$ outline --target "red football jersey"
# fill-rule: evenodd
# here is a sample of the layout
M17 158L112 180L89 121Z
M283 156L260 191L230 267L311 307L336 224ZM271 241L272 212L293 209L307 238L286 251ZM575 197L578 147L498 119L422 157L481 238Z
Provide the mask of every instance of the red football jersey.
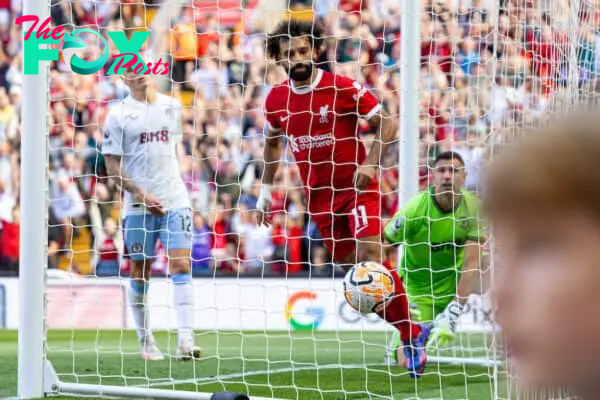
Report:
M359 117L368 120L380 111L381 106L375 96L359 83L348 78L336 75L319 69L316 81L308 88L295 88L290 80L280 85L273 87L265 101L266 117L273 130L279 130L287 136L290 149L294 155L306 190L314 193L313 200L321 193L335 191L337 196L342 191L348 193L350 188L354 194L353 178L356 168L366 159L366 149L358 136L359 130L358 125ZM314 209L317 204L309 204L309 208Z

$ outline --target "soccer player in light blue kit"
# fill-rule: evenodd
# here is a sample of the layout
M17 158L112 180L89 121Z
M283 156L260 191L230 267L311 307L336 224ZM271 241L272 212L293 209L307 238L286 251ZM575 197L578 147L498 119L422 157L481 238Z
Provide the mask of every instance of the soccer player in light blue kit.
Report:
M115 180L124 192L124 236L126 248L131 261L131 277L129 299L140 343L142 356L146 360L162 360L164 356L157 346L149 322L146 298L149 282L151 261L154 256L156 242L160 239L168 255L171 278L174 284L173 295L178 324L178 344L177 357L181 359L196 359L201 357L201 349L194 344L193 327L193 300L190 265L192 221L191 206L188 193L181 177L177 153L177 147L182 135L181 124L181 105L178 100L158 93L146 75L137 75L129 68L123 75L131 94L110 108L104 125L102 149L109 177Z

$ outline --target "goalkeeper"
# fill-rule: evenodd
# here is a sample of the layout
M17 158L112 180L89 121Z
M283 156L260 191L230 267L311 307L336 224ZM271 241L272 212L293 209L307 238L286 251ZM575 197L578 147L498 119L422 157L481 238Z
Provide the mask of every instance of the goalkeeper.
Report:
M404 244L400 270L415 320L432 326L428 348L444 347L451 343L454 337L458 318L475 282L479 268L480 246L485 236L483 228L478 221L479 201L475 194L463 188L466 176L464 159L457 153L449 151L439 154L434 163L433 180L433 187L415 196L385 225L384 236L391 245ZM394 334L387 350L387 361L394 359L398 363L402 363L402 347L398 335Z

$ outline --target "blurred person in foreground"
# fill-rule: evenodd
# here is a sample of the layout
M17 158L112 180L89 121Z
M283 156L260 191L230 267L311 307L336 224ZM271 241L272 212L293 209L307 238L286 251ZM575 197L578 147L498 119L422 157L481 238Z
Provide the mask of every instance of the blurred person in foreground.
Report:
M524 391L566 390L572 398L586 400L597 399L600 392L600 348L594 340L600 336L600 261L598 254L600 239L600 175L597 156L600 152L600 117L595 113L581 112L567 118L550 121L537 132L530 132L499 151L486 171L483 205L495 237L496 265L494 299L497 320L501 327L511 373L517 377Z
M271 192L274 179L282 157L283 137L286 136L302 178L308 205L308 212L318 227L325 244L334 260L347 270L358 262L369 261L382 263L381 197L377 177L387 146L397 138L398 120L387 114L375 96L359 83L348 78L333 74L315 66L322 52L322 29L310 22L291 20L282 22L268 37L267 46L269 56L288 73L290 79L272 88L265 101L266 118L269 124L264 151L265 164L261 190L256 207L263 212L261 221L269 226L273 200ZM402 282L394 268L389 268L394 280L395 298L376 313L399 331L404 344L406 364L410 377L417 378L423 373L427 360L424 349L429 331L427 327L412 322ZM367 120L377 133L368 155L359 136L358 124L361 119Z
M169 257L169 269L174 286L173 297L178 323L178 339L177 358L182 360L197 359L201 357L201 349L195 346L193 328L193 300L190 255L192 244L192 217L190 200L181 173L176 149L182 137L181 118L181 103L174 98L158 93L147 75L136 75L129 67L123 75L131 94L111 108L104 123L102 148L108 174L124 192L124 237L126 251L130 259L131 275L129 299L138 335L142 356L146 360L161 360L165 358L157 346L149 322L146 295L148 288L152 261L155 257L156 242L160 239Z
M394 246L404 244L400 270L415 320L432 326L431 335L427 346L430 351L436 348L443 348L452 343L463 307L472 291L479 271L481 245L485 239L485 232L479 220L480 206L477 196L464 188L467 174L464 159L457 153L449 151L438 155L433 165L433 183L432 187L414 196L387 224L384 231L385 239ZM400 339L395 333L387 351L387 363L394 359L398 362L402 362L402 355Z

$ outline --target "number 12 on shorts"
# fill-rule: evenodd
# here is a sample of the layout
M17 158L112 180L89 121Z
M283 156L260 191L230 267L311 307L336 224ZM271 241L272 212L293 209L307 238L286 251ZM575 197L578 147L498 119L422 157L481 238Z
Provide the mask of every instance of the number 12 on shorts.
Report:
M191 216L189 215L179 215L181 226L182 232L191 233L192 229L191 228Z
M360 205L353 209L352 208L352 213L354 217L355 226L354 227L355 233L359 232L368 226L368 220L366 211L366 207L364 205Z

